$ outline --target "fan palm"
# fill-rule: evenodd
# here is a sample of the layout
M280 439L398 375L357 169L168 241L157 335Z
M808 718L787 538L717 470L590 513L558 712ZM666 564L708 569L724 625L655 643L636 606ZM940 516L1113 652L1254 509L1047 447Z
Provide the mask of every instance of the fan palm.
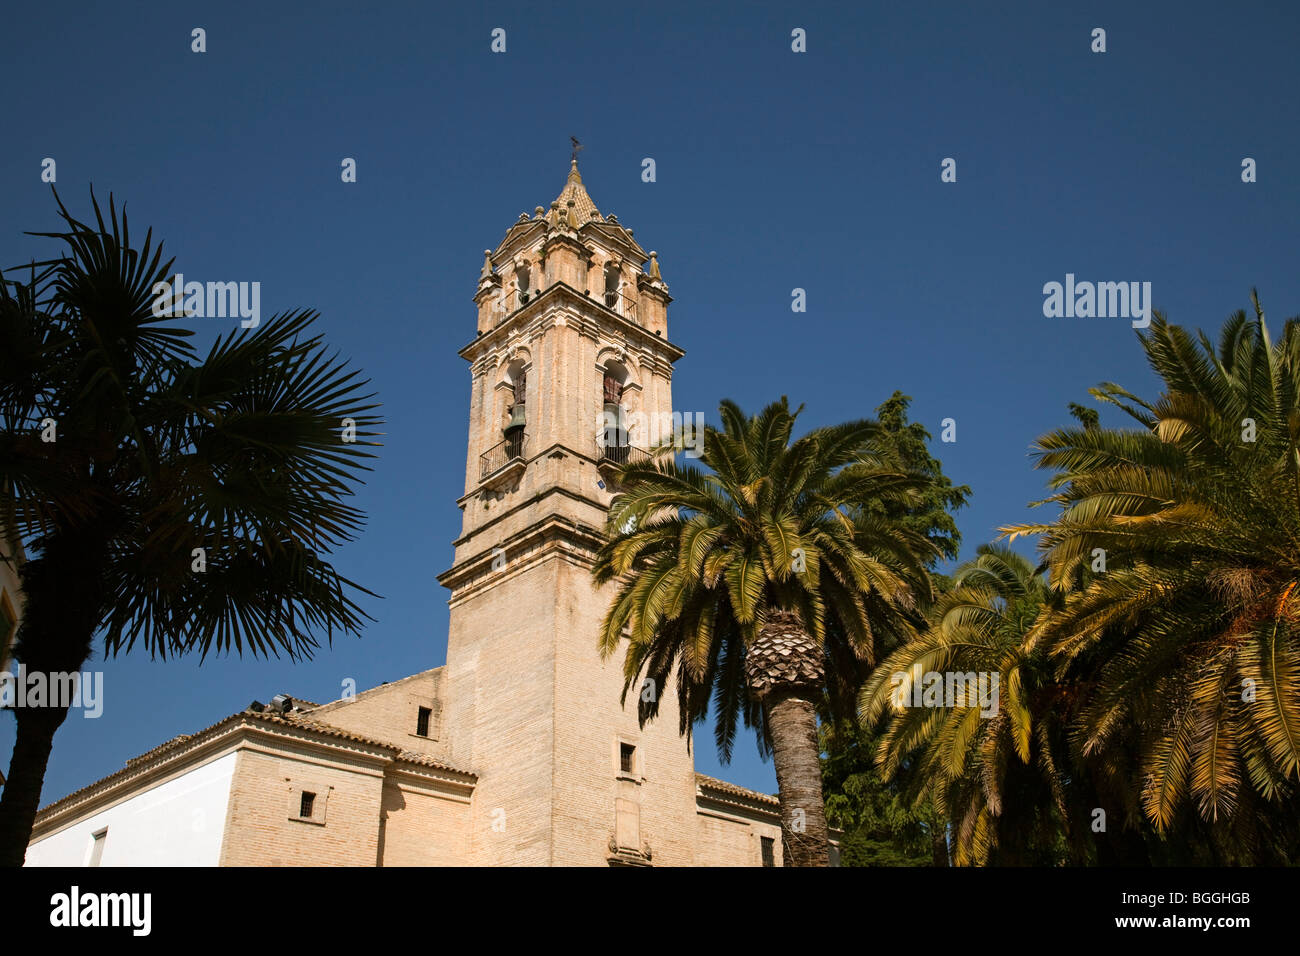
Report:
M1217 350L1204 332L1194 336L1158 315L1141 339L1150 364L1163 381L1163 395L1150 403L1111 383L1092 389L1094 396L1125 411L1140 427L1060 429L1038 440L1039 466L1054 469L1052 498L1063 510L1055 523L1008 528L1009 534L1038 533L1056 589L1069 592L1062 609L1039 622L1030 643L1051 653L1059 671L1087 658L1094 677L1074 733L1084 756L1130 747L1140 764L1142 809L1157 831L1168 834L1187 807L1204 821L1224 825L1243 816L1282 813L1294 800L1300 752L1300 320L1288 320L1274 343L1255 295L1253 319L1240 310L1223 325ZM1084 587L1069 588L1084 566L1096 571Z
M738 718L757 731L760 750L773 756L778 781L786 865L827 865L828 848L817 745L816 705L825 690L834 707L851 712L853 693L875 657L877 645L904 640L914 632L914 604L930 594L926 566L935 549L925 537L872 509L880 502L914 501L928 478L902 470L893 457L893 442L877 423L865 420L816 429L791 442L796 416L784 398L749 418L730 400L720 404L722 428L704 428L700 468L665 458L623 467L608 519L607 538L593 571L597 583L615 582L615 594L603 625L601 654L613 655L626 639L624 696L645 677L664 687L675 676L683 733L707 718L712 701L719 754L729 760ZM639 705L642 722L657 714L658 696Z
M360 378L312 333L313 312L294 312L218 339L202 359L186 341L193 333L152 314L153 288L171 272L147 234L141 249L131 247L127 220L110 201L107 222L92 193L96 224L78 222L58 203L67 231L49 234L67 247L61 259L31 269L26 282L0 282L0 487L4 492L0 522L27 545L29 558L22 569L25 611L13 653L28 672L76 673L87 660L97 633L112 654L140 645L152 655L221 652L305 656L335 633L357 633L366 616L354 599L361 588L335 571L325 556L360 530L364 515L346 501L359 477L377 422ZM66 700L55 707L16 706L17 738L0 806L0 865L22 864L55 732L67 716Z

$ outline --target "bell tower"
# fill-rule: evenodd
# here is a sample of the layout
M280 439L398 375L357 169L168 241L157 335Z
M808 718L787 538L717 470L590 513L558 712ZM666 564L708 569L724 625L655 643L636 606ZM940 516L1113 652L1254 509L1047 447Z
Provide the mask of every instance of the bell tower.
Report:
M610 596L593 585L590 572L613 491L613 466L642 455L671 431L671 367L684 353L667 340L668 290L655 252L646 253L615 215L602 215L583 186L575 152L566 182L557 199L520 216L494 250L486 250L476 292L476 337L458 353L470 364L471 392L462 525L451 568L438 577L451 593L444 713L451 758L480 775L473 797L471 851L476 864L589 865L690 865L696 824L694 767L685 739L679 735L675 688L642 688L661 697L660 717L642 729L637 726L635 694L621 707L622 654L601 662L596 639Z

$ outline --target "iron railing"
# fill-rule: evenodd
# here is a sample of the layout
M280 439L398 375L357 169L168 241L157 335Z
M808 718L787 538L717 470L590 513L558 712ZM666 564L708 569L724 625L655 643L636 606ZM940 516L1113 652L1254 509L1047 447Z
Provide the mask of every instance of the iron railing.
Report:
M601 300L605 306L618 314L637 322L637 300L626 295L616 290L608 290L601 294Z
M493 302L492 311L495 317L494 325L501 325L513 312L537 298L542 293L537 288L521 293L515 288L501 293ZM616 290L610 290L593 296L613 312L639 323L638 312L638 300Z
M602 437L598 437L596 442L597 448L597 457L599 462L607 462L621 466L629 464L638 464L650 461L653 457L649 451L626 443L611 442Z
M515 460L523 460L526 446L527 434L521 431L506 438L501 442L491 448L480 456L480 481L484 480L502 469Z
M500 325L516 310L534 299L541 293L537 290L530 290L522 293L513 288L503 292L493 303L493 312L496 317L494 325Z

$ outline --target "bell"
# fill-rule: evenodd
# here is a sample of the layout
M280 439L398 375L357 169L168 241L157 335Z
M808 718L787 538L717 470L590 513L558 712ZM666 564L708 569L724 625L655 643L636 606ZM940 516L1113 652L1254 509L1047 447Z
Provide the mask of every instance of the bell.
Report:
M525 407L523 403L518 403L513 406L510 421L505 431L509 432L518 429L522 429L525 425Z

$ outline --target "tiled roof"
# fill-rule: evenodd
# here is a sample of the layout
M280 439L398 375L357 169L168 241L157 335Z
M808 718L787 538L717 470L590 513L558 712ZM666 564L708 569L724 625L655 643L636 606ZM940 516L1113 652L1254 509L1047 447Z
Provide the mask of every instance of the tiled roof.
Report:
M596 221L604 221L598 209L584 187L581 176L578 170L576 160L573 160L565 187L557 198L561 214L567 217L568 213L568 202L572 199L575 203L574 209L578 226L585 224L594 212Z
M340 728L304 717L292 712L286 715L244 710L190 735L179 735L137 757L128 759L122 769L91 783L40 809L38 819L87 797L90 793L107 785L117 783L135 774L142 773L146 764L155 763L165 755L182 747L197 746L242 721L250 721L301 729L323 736L352 742L387 751L391 758L477 779L474 773L433 757L402 749L399 745L346 731Z
M779 806L779 800L776 796L747 789L731 783L699 773L696 773L696 780L699 787L736 797L740 797L772 806Z

